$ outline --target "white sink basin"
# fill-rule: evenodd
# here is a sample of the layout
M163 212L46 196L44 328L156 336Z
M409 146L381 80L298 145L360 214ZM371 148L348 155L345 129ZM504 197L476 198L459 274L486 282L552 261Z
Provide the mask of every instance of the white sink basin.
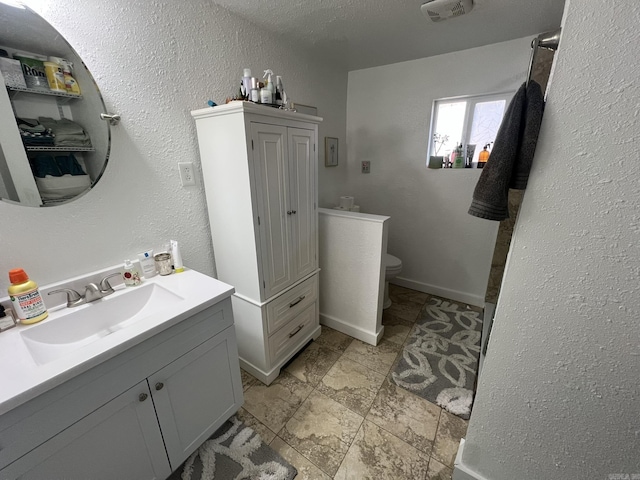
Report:
M20 332L22 338L34 360L41 365L52 361L115 332L127 328L141 319L146 318L183 299L184 298L155 283L152 283L119 291L100 300L74 308L66 308L52 315L47 319Z

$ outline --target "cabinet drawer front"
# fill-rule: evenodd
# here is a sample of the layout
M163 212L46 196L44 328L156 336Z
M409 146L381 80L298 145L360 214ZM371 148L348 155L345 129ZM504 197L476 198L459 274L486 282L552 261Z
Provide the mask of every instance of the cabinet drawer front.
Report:
M318 285L317 274L274 300L267 305L267 324L268 334L272 335L283 326L317 300Z
M316 312L316 304L315 302L284 326L277 332L269 338L269 343L270 357L272 362L278 362L289 354L295 349L299 342L313 330L318 323Z

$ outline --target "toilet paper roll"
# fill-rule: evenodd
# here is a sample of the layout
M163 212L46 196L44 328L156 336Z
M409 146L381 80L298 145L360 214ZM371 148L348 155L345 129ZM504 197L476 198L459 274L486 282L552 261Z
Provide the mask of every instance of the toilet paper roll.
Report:
M354 197L350 196L341 196L340 199L340 206L343 207L348 210L349 209L354 205Z
M360 206L358 205L353 205L350 209L350 211L355 212L360 212Z

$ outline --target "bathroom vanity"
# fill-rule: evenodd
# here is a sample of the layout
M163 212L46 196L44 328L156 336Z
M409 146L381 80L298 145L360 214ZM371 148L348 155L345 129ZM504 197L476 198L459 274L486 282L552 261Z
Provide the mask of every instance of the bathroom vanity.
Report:
M317 208L317 128L322 118L245 102L238 101L223 105L191 112L196 121L204 184L218 278L233 285L236 290L232 300L237 330L241 367L269 385L278 375L282 366L313 338L320 334L318 303Z
M114 286L116 293L101 300L75 308L60 307L50 308L50 318L30 326L19 326L0 334L0 386L0 479L32 479L55 478L80 479L165 479L221 425L240 408L243 400L231 302L233 287L191 270L184 273L152 278L139 287ZM64 285L93 283L108 274L108 269L87 277L69 282ZM88 324L86 332L76 320L97 321L99 326ZM123 311L130 312L123 318L107 323ZM40 288L43 295L61 285Z

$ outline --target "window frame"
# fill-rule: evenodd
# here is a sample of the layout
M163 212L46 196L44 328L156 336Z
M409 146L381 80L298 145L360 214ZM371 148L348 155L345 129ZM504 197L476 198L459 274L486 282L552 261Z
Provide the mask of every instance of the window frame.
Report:
M503 118L506 111L511 100L515 94L515 89L509 91L497 92L485 94L473 95L464 95L434 99L432 103L430 128L429 129L429 137L426 162L429 163L429 158L433 155L434 149L434 133L436 133L436 128L438 116L438 105L445 103L452 103L466 101L462 133L462 141L464 148L468 144L473 122L473 114L476 104L491 101L505 100L505 109L503 114Z

